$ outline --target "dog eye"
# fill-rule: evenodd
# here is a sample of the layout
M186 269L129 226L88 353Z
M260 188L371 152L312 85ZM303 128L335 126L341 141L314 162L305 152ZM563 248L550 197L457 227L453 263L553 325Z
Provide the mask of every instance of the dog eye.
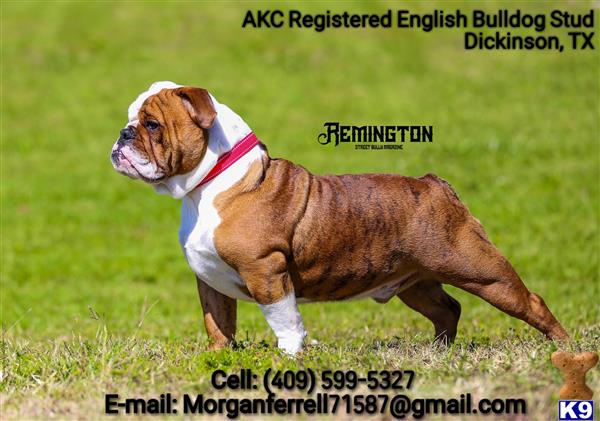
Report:
M156 131L160 126L161 125L157 122L153 120L149 120L144 123L144 126L147 130L152 131Z

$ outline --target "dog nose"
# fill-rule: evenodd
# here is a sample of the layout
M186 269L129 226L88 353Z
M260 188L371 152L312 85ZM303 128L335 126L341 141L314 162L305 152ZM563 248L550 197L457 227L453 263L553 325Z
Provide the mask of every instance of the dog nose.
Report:
M130 140L134 138L135 137L135 133L132 127L130 126L128 126L120 131L120 140Z

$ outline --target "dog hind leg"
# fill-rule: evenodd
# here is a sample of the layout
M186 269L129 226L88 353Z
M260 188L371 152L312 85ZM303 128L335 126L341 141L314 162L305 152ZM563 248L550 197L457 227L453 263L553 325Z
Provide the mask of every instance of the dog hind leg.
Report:
M478 296L509 315L521 319L541 332L550 339L555 340L569 339L568 334L550 311L544 301L539 295L528 290L518 276L514 274L497 278L491 281L487 280L480 283L476 281L466 280L454 285Z
M497 249L486 237L478 223L471 219L471 224L466 225L458 241L458 249L446 259L441 270L443 282L460 288L478 296L509 315L521 319L541 332L550 339L556 340L569 339L568 334L550 311L540 296L528 290L512 266Z
M441 284L436 281L421 281L407 289L397 294L397 295L407 306L420 313L427 318L433 323L435 330L435 341L445 344L449 344L453 342L457 333L457 327L461 312L461 307L458 301L445 292Z

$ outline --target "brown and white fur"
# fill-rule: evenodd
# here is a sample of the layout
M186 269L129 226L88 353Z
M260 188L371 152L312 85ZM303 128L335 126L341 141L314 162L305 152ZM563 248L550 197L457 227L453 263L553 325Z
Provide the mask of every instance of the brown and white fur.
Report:
M196 186L214 166L219 156L231 149L250 129L242 119L203 89L179 86L167 81L154 84L130 106L128 123L112 150L111 159L116 171L152 184L159 192L183 199L180 241L189 265L196 275L206 329L214 349L225 346L234 340L236 324L236 299L257 302L278 339L278 346L288 353L295 354L301 349L306 335L297 303L370 297L383 304L395 296L433 322L436 339L446 342L454 341L461 310L460 304L443 290L442 284L449 284L477 295L499 309L530 324L551 339L563 339L569 336L548 309L542 298L527 289L511 265L490 241L478 220L472 216L448 183L432 174L417 178L385 174L317 176L286 160L270 158L264 146L259 145L213 180L201 186Z

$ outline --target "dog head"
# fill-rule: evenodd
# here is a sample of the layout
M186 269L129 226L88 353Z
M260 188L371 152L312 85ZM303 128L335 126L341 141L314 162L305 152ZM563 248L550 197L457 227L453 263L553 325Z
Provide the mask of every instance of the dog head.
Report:
M208 130L213 126L217 113L207 90L193 87L185 87L169 82L157 82L151 86L149 90L141 94L129 108L129 122L121 131L118 139L111 150L111 160L114 167L118 172L132 178L155 184L175 176L188 173L198 166L205 156L208 145Z

